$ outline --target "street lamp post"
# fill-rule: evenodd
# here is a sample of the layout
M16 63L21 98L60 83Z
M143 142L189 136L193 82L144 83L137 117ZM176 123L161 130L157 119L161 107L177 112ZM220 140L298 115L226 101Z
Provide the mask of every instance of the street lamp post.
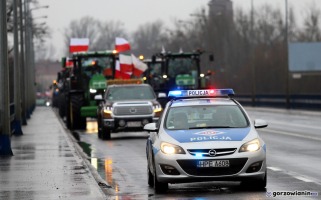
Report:
M285 52L286 50L285 58L286 56L285 63L285 72L286 84L285 88L286 92L286 108L289 109L290 107L290 91L289 78L288 61L288 0L285 0Z
M11 148L10 135L11 137L10 118L10 111L9 107L10 103L9 94L9 70L8 59L7 26L7 13L6 6L7 0L1 0L0 3L0 95L1 93L0 100L0 156L9 156L13 155Z
M15 109L14 118L13 125L14 123L14 134L17 135L22 135L21 120L22 116L21 115L21 89L20 84L21 86L20 79L20 75L21 77L20 70L20 63L21 63L19 59L20 56L19 51L19 41L18 14L18 9L20 5L18 5L18 0L13 0L13 7L14 21L13 19L14 27L14 105Z

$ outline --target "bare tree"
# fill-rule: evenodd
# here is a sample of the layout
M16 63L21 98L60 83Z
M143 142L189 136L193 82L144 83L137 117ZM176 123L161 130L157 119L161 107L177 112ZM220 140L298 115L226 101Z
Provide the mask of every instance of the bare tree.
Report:
M71 38L89 38L90 44L96 44L99 37L99 29L98 29L100 22L92 17L87 16L78 20L74 20L70 23L69 27L65 29L65 38L66 50L66 54L68 54L70 39ZM92 47L93 49L92 45L89 45L90 50Z
M139 53L144 55L148 57L152 55L157 52L161 52L162 46L165 46L165 42L168 40L166 30L167 30L162 21L159 20L154 22L141 25L138 28L133 34L133 40L134 42L133 49L135 53Z
M123 26L123 23L119 21L107 21L103 23L99 23L98 29L99 31L99 35L96 42L92 46L92 50L101 50L114 49L115 39L117 37L122 37L126 38L128 37L125 30Z
M314 4L311 4L305 16L304 21L304 25L303 29L298 32L297 38L299 41L306 42L312 42L321 41L321 35L320 22L321 12L319 8Z

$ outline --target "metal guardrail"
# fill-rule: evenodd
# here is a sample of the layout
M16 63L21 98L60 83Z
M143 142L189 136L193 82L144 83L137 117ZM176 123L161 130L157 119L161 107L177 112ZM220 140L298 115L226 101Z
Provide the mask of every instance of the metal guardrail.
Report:
M252 102L252 95L240 95L236 94L235 99L239 101L241 104L249 106L256 106L260 107L261 106L281 108L287 108L286 101L286 95L256 95L255 98L254 102ZM290 95L290 103L289 108L294 109L306 109L321 110L321 95Z

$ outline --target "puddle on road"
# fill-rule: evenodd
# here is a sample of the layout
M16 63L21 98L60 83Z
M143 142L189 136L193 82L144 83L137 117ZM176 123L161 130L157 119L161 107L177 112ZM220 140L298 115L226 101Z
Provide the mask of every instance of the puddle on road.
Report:
M112 159L103 159L95 158L91 157L91 151L92 153L91 145L87 143L83 142L78 142L79 144L82 148L85 153L90 157L89 161L91 164L97 171L101 178L105 180L108 184L110 186L115 189L116 192L120 191L119 190L119 186L115 181L113 178L113 163Z

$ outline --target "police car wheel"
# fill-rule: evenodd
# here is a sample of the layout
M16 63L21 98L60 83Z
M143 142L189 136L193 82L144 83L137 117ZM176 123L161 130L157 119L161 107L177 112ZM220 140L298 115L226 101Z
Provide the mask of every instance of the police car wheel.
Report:
M151 188L152 187L154 186L154 179L153 175L150 170L149 167L150 166L147 166L148 184Z
M263 179L259 179L254 181L255 180L249 181L242 181L240 186L243 188L249 189L260 190L264 190L266 188L267 182L267 172L266 170L265 175Z
M163 193L167 191L168 187L168 183L159 182L157 179L157 175L156 171L155 162L153 162L154 170L154 174L153 178L154 184L153 182L154 188L156 193Z

